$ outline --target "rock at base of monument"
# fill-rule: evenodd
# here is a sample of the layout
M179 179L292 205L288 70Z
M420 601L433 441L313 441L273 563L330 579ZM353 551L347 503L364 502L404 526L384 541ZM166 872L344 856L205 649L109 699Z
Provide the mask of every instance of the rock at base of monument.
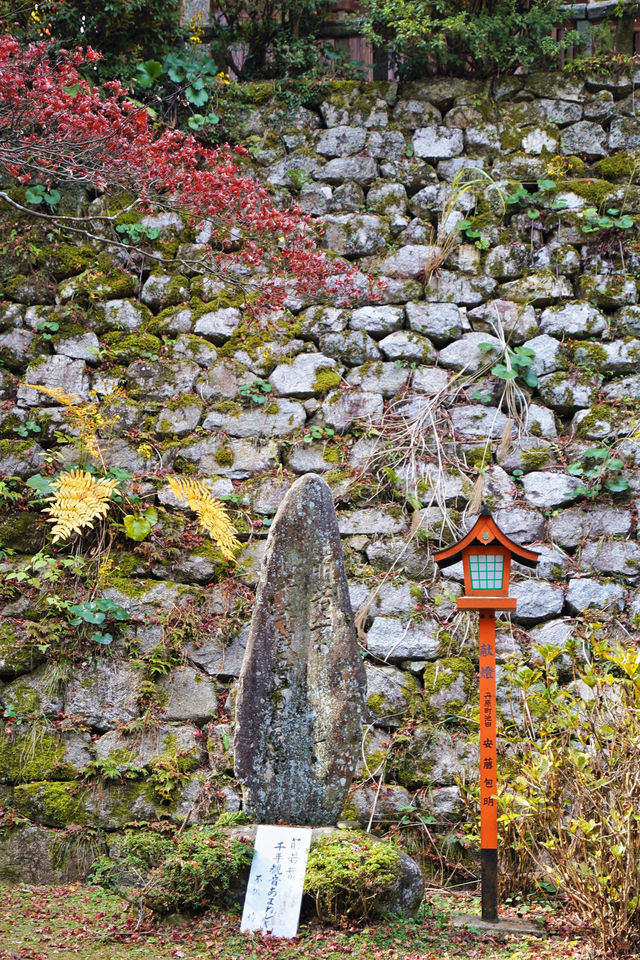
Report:
M478 916L470 914L460 914L453 917L452 921L454 928L464 928L483 933L516 936L532 936L540 938L549 937L549 932L542 923L520 918L502 917L495 921L484 921Z
M398 851L400 856L400 863L398 876L392 885L386 889L374 906L372 913L374 917L390 915L407 918L416 916L424 896L424 884L420 868L416 862L404 852Z

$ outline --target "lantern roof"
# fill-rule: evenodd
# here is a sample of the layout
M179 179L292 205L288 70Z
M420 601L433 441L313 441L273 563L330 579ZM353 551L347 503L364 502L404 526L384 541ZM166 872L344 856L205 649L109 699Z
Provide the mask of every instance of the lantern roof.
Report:
M530 568L535 568L539 558L539 554L516 543L506 536L497 525L487 508L483 507L480 516L472 528L462 540L447 549L434 554L433 559L442 568L448 567L459 561L465 548L475 545L487 546L495 541L507 549L518 562Z

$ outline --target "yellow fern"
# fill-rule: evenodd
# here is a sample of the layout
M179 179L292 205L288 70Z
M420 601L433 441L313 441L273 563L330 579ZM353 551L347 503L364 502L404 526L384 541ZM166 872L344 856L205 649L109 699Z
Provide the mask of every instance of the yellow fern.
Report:
M101 457L101 451L97 434L99 430L111 425L118 420L118 416L108 418L101 413L96 403L82 402L80 397L75 394L68 394L60 388L51 388L25 382L25 386L41 393L54 399L65 408L64 415L69 425L78 435L81 443L90 454L95 457ZM112 403L123 397L120 390L114 392L104 399L103 403Z
M235 529L222 503L213 497L210 492L202 481L187 477L170 476L167 481L176 497L184 501L197 515L203 528L216 543L221 552L226 559L235 560L234 552L239 548L240 544L235 535Z
M116 479L97 479L86 471L75 469L61 474L52 484L57 490L50 499L49 506L44 509L49 515L49 521L54 524L52 531L53 537L52 542L66 539L74 533L79 533L85 528L93 529L95 520L103 518L109 510L111 496L118 484Z

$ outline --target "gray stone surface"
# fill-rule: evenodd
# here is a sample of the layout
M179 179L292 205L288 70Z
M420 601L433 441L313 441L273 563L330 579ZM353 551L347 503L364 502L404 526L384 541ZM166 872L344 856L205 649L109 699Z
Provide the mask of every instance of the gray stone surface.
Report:
M201 314L195 324L194 332L206 337L216 344L223 344L233 333L240 322L242 315L239 309L232 307L226 307Z
M305 409L299 402L283 399L276 400L274 413L270 411L270 405L239 411L226 412L211 410L202 424L205 429L224 431L233 437L247 438L256 437L286 436L305 423L306 419Z
M464 144L462 131L440 126L432 125L416 129L412 142L415 155L420 158L429 160L446 159L458 156L463 152Z
M603 537L609 538L617 535L624 536L630 533L632 525L632 517L629 509L621 506L616 507L599 506L590 510L578 507L573 507L563 510L551 518L549 525L549 538L563 547L571 549L576 547L581 540L588 537L593 539Z
M476 405L466 405L451 409L451 421L455 435L465 439L484 439L488 438L495 439L502 437L508 418L498 409L491 407L484 407Z
M99 661L94 668L86 667L77 671L66 688L64 699L64 712L69 715L84 717L89 725L99 731L104 732L136 718L139 712L137 700L143 678L141 672L136 670L129 662L111 662Z
M501 344L496 337L482 333L468 333L441 350L438 359L442 366L456 370L464 370L470 373L476 373L483 368L488 370L502 352ZM492 349L486 350L482 348L482 344L489 344Z
M411 331L398 330L384 338L379 343L380 349L385 357L391 360L404 360L415 361L422 364L434 362L436 358L436 351L429 339Z
M320 132L315 146L316 152L327 157L349 156L360 152L364 146L367 132L362 128L347 126L334 126Z
M135 360L126 369L125 376L130 392L135 396L152 396L156 399L168 399L178 394L187 393L191 391L201 370L197 363L190 360L183 360L175 362L166 362L157 360Z
M320 337L320 349L324 354L350 366L355 366L370 361L381 359L381 355L377 345L371 336L362 329L348 330L338 333L329 333Z
M367 689L367 706L370 721L383 727L392 729L401 726L403 718L409 708L409 699L421 689L417 680L409 674L395 667L373 664L368 662L365 664Z
M60 857L60 832L35 824L26 823L3 829L0 836L0 877L4 882L31 884L67 884L86 879L89 865L80 844L71 846L63 862ZM95 854L107 853L106 842L97 841Z
M540 329L542 334L554 335L560 337L570 336L577 337L597 337L608 331L607 320L596 308L585 302L579 301L565 304L561 307L554 307L544 310L540 319Z
M616 541L612 540L608 542L589 542L582 552L581 560L584 566L592 566L595 571L606 574L624 576L635 583L640 576L640 548L636 543L629 541Z
M540 507L544 509L565 506L577 498L577 491L582 485L582 481L578 478L568 474L563 474L548 472L534 471L523 477L523 483L526 499L531 506Z
M546 405L563 414L571 414L577 409L589 407L595 402L602 380L598 375L592 375L587 372L580 370L562 375L554 374L541 377L538 384L539 393L542 400Z
M466 317L457 305L452 303L407 303L406 308L407 317L410 328L414 331L426 336L438 347L444 346L453 340L457 340L469 327Z
M395 252L388 255L379 265L379 271L387 277L416 278L423 274L426 266L438 252L438 248L431 245L421 244L408 244L401 247Z
M368 421L379 418L383 411L383 400L379 393L356 390L343 393L335 391L328 395L321 409L323 423L339 432L346 432L357 421Z
M394 663L409 659L435 660L441 651L441 643L438 637L439 629L437 622L429 618L417 624L391 617L376 617L367 635L367 648L371 655L386 662Z
M132 763L142 767L148 766L163 755L174 756L178 753L189 756L196 762L202 760L204 752L200 730L194 726L161 724L161 726L143 730L137 733L126 735L115 730L109 731L94 742L95 756L98 761L112 761L124 770L127 764Z
M556 372L559 368L561 363L560 356L560 349L561 345L559 340L545 334L524 341L524 346L534 351L534 356L532 360L531 369L539 376Z
M531 579L511 584L510 595L517 599L517 609L512 615L514 619L526 623L539 621L561 613L564 605L564 593L562 588L540 580Z
M163 709L163 718L172 721L187 721L201 726L217 715L218 707L215 682L188 665L172 671L168 676L161 679L158 685L168 696Z
M84 360L58 355L54 355L40 358L37 363L32 364L27 368L24 378L24 383L30 383L51 389L61 389L68 395L75 396L84 401L89 400L89 380ZM17 402L19 406L34 407L43 403L43 395L37 391L21 384L17 392ZM47 406L56 402L47 398Z
M378 167L376 162L372 157L358 156L332 159L316 173L316 179L334 184L339 184L345 181L352 181L361 185L368 185L378 176Z
M243 785L246 807L257 821L333 825L340 815L352 778L360 745L364 703L364 672L357 648L339 535L330 489L318 476L310 475L298 479L281 505L269 535L240 682L236 709L235 770Z
M569 155L573 154L584 155L591 159L598 159L605 156L607 152L607 136L603 128L599 124L588 121L580 121L565 128L561 137L561 153Z
M625 589L618 584L601 582L587 577L573 578L569 583L566 596L567 604L570 610L575 613L580 613L584 610L593 607L605 610L622 610L624 607Z
M327 248L343 256L350 258L373 255L384 250L387 240L387 232L381 218L372 214L342 214L325 216L323 220L324 233L323 242Z
M322 354L299 354L291 363L278 365L269 378L269 383L278 394L302 398L313 396L316 392L320 392L316 384L319 371L335 369L336 365L335 360Z
M69 358L84 360L94 365L98 363L99 357L99 341L95 333L87 332L87 333L69 336L61 336L55 340L54 348L56 353Z
M361 330L374 337L382 337L402 328L404 319L404 309L400 306L369 306L354 310L349 319L349 325L352 330Z
M411 376L411 370L391 362L378 362L372 364L368 363L364 365L352 368L346 379L349 384L362 390L381 394L385 398L390 398L394 396L406 386Z

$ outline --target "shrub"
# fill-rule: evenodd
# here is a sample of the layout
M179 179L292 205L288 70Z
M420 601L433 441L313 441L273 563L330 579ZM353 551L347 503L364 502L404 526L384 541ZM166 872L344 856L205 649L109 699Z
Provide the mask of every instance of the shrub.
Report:
M343 833L338 837L330 837L313 845L309 855L303 890L313 898L318 916L324 919L336 921L339 916L367 917L376 899L396 880L400 863L400 855L391 845L377 841L366 835L354 831Z
M247 878L253 854L253 843L247 840L232 838L216 827L194 827L181 834L170 831L128 831L118 842L112 857L102 857L93 865L92 881L120 891L129 900L133 900L159 914L166 914L183 911L198 912L213 906L225 906L241 888ZM125 892L127 887L134 887L134 895Z
M377 46L388 46L402 73L415 76L427 73L435 73L487 75L547 64L562 50L577 39L575 32L569 32L561 42L552 39L550 31L565 18L559 11L562 0L363 0L363 16L357 15L364 35Z
M22 8L30 6L35 15L22 18L26 26L31 28L35 39L41 39L44 31L54 43L73 48L79 43L92 46L103 54L103 58L93 69L101 79L123 78L132 73L135 61L164 55L175 45L185 39L185 30L180 27L181 0L111 0L107 3L97 3L92 0L75 0L61 3L56 0L45 0L37 3L33 0L30 4L22 3Z
M640 650L612 646L604 642L594 645L592 662L586 665L571 684L560 687L553 664L559 651L541 647L544 664L538 671L523 667L514 674L523 694L525 710L537 738L515 745L518 755L511 774L504 777L508 802L503 805L503 820L510 831L513 845L532 858L540 874L562 891L577 914L596 931L602 950L621 955L640 947L640 757Z
M215 5L222 16L217 17L214 26L213 50L220 63L232 63L235 74L243 80L296 77L317 73L320 65L318 42L318 33L326 17L338 0L220 0ZM242 57L237 55L241 47ZM325 73L329 72L325 61Z

